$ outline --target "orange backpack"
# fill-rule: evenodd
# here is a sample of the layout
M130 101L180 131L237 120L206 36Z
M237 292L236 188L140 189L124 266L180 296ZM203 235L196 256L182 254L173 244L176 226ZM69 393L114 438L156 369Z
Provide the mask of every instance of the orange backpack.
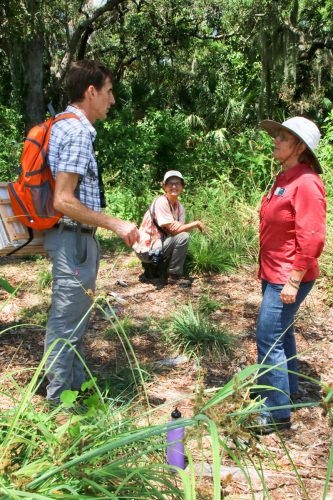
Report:
M8 183L8 190L10 197L14 214L22 224L31 228L41 231L50 228L55 225L62 216L62 214L54 210L53 203L53 199L55 183L50 169L46 162L47 151L49 142L52 125L61 120L68 118L80 119L78 116L72 113L65 113L57 117L53 116L44 122L33 127L29 132L26 138L21 158L21 165L19 177L17 181Z

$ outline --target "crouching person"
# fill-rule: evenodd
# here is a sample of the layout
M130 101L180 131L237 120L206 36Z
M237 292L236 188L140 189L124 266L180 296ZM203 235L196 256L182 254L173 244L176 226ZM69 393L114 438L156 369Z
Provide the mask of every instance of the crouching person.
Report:
M139 231L141 240L132 247L141 261L145 271L141 279L147 281L158 278L170 284L189 286L192 282L183 278L183 268L188 250L189 236L188 232L196 228L203 233L207 232L205 226L201 221L185 222L185 209L178 199L184 188L184 179L181 173L175 170L169 170L164 176L162 186L165 193L157 198L151 205L144 215Z

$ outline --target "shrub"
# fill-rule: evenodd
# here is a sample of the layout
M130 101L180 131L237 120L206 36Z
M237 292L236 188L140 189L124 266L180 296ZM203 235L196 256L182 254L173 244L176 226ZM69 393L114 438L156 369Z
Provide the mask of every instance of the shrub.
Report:
M122 215L139 220L155 195L151 193L160 189L159 182L166 170L182 165L186 158L186 142L188 135L188 130L182 114L169 111L149 111L143 119L136 122L128 110L124 110L110 121L104 122L98 136L98 141L96 146L98 160L103 167L103 175L106 184L108 201L112 214ZM99 151L99 144L103 144Z
M17 114L14 110L0 105L0 141L1 145L0 154L0 181L7 181L13 179L17 176L17 170L20 163L20 157L23 146L23 123L21 120L21 116Z

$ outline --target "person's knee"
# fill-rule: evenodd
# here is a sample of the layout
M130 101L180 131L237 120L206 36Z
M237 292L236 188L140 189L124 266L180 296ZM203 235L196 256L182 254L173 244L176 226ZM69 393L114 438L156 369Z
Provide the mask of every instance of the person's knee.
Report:
M182 232L175 236L178 245L187 245L189 241L189 233L185 232Z
M271 318L264 314L260 314L257 322L256 333L256 341L258 349L262 352L266 352L268 350L276 349L278 344L282 344L282 342L279 338L278 332L276 332L273 324Z

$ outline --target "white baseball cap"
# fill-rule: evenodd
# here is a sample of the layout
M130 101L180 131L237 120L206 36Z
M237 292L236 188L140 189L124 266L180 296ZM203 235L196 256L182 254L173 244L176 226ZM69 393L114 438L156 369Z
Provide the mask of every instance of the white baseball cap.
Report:
M296 116L281 123L271 120L265 120L260 123L261 127L269 133L272 137L277 137L279 130L284 129L288 131L305 143L312 154L314 158L314 168L317 173L322 173L323 171L314 151L318 146L321 135L319 130L315 123L308 119L301 116Z
M174 170L171 170L166 172L163 179L163 183L165 184L167 180L171 177L177 177L183 180L184 182L184 178L182 174L178 171Z

